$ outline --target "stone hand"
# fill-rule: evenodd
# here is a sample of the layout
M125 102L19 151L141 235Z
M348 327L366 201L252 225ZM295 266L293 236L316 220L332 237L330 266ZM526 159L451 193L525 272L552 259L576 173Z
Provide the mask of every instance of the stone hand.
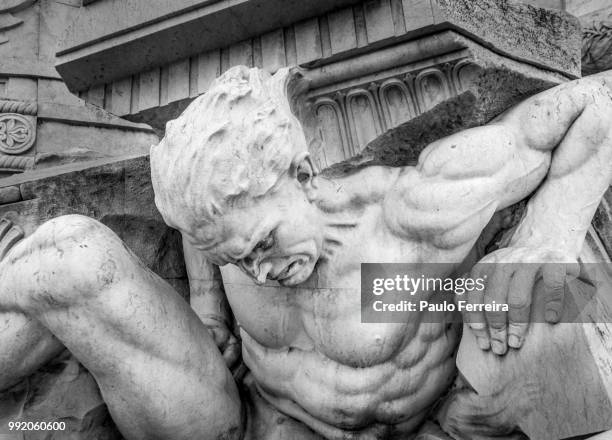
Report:
M227 366L231 369L236 363L240 357L241 351L241 345L239 340L229 328L225 321L214 315L200 317L201 319L211 335L217 347L218 347L222 354Z
M579 272L579 266L575 257L554 249L530 247L510 247L498 250L486 256L473 267L470 277L484 280L485 289L481 291L473 291L468 294L469 304L508 304L508 311L469 311L464 314L465 321L473 331L482 350L491 349L495 354L504 355L509 347L519 349L524 341L531 317L534 288L537 281L541 279L544 284L544 318L550 324L558 323L563 311L565 286L568 277L576 277Z

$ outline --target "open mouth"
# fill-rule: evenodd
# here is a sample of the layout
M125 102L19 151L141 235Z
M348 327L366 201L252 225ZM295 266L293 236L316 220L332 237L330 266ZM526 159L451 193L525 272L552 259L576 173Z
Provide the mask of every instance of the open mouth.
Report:
M290 277L291 276L296 272L300 265L299 260L295 260L285 267L281 273L280 273L276 276L276 280L282 280Z

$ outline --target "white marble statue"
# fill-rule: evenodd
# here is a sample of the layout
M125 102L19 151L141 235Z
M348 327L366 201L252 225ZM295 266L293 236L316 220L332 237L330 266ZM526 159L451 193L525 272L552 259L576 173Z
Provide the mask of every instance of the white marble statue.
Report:
M318 174L310 158L302 127L290 111L287 87L293 72L284 69L272 77L260 70L235 67L224 74L176 120L169 123L165 137L150 153L156 203L167 224L181 231L192 292L192 308L160 278L145 268L109 229L92 219L75 215L55 218L21 241L18 227L4 222L0 234L11 248L0 264L0 390L9 388L67 347L94 376L117 426L127 439L407 439L416 437L455 379L460 325L445 322L429 323L417 319L401 324L362 324L360 316L360 262L446 262L451 269L464 261L494 213L530 196L526 213L507 246L484 257L485 261L559 263L572 273L596 207L612 179L612 73L571 81L527 99L489 123L436 141L424 150L416 167L366 167L336 178ZM516 360L536 336L525 323L538 273L529 274L491 273L484 297L471 296L473 301L508 302L510 311L475 316L470 328L480 348L497 361L513 355ZM546 318L552 328L562 312L562 289L567 271L543 271ZM518 435L516 421L505 420L499 435ZM240 350L245 367L240 374L231 375ZM448 410L438 417L441 427L452 426ZM230 330L234 316L239 326L239 341ZM462 439L457 427L448 433Z

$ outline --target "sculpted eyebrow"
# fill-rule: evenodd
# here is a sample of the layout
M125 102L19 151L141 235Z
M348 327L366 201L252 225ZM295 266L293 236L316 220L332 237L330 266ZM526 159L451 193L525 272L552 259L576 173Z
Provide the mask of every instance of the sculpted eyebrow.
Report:
M246 249L237 259L242 259L254 252L261 243L269 239L274 243L274 234L277 228L274 228L264 235L258 234L253 235L261 238L251 241Z

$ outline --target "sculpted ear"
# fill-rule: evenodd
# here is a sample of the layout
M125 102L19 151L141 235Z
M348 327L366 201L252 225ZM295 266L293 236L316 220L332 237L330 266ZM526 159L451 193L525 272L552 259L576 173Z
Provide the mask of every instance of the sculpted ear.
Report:
M309 152L301 152L296 155L293 160L291 165L290 172L291 177L297 180L297 181L308 194L313 189L312 180L316 173L315 169L310 156Z

